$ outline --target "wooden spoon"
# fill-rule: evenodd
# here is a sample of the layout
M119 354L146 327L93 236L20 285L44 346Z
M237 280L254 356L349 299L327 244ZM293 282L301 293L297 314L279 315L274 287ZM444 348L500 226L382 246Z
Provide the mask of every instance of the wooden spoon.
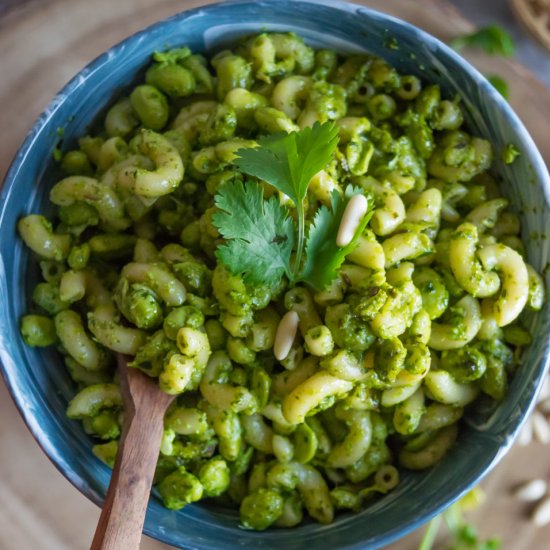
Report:
M124 422L116 460L107 494L90 550L135 550L139 548L148 500L162 439L164 415L174 397L161 391L156 380L149 378L138 370L127 366L127 362L131 358L119 354L117 358L124 409Z

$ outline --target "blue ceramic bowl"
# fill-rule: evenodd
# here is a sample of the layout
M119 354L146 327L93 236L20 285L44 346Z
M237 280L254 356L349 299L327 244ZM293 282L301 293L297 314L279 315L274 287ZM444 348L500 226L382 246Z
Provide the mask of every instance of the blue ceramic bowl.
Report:
M342 2L265 0L231 2L188 11L157 24L125 40L89 64L60 92L35 124L15 158L1 193L0 228L0 356L4 375L16 404L35 438L60 471L86 496L100 505L108 487L110 472L90 451L91 442L79 423L68 420L64 412L74 389L55 349L39 350L26 347L19 336L18 320L27 310L37 270L15 232L16 221L26 213L48 211L47 193L58 175L51 159L59 128L64 128L64 143L71 144L108 105L121 88L134 81L154 51L185 44L198 51L216 50L239 36L264 30L297 32L314 46L328 46L341 51L370 51L385 58L402 72L414 74L440 85L448 97L461 96L470 130L492 141L496 152L495 171L514 209L520 214L530 262L540 271L549 261L548 229L550 222L550 179L542 159L528 133L507 103L475 69L438 40L406 23L360 6ZM425 473L405 473L397 489L360 514L342 516L326 527L311 522L298 528L257 533L237 529L237 514L196 505L175 513L164 508L156 497L150 501L144 532L179 548L209 550L241 548L294 550L313 547L319 550L376 548L392 542L428 520L466 492L504 456L534 402L536 391L547 369L549 341L550 302L541 311L525 318L534 338L513 381L505 401L497 407L470 415L454 450L438 465ZM511 142L522 152L518 160L508 167L498 160L501 149Z

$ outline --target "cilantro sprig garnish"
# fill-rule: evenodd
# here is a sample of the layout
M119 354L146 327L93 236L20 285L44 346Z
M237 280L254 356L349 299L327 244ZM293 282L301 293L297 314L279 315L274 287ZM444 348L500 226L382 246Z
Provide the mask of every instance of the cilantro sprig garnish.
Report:
M285 275L292 284L302 281L319 291L337 276L338 269L355 246L369 219L368 214L356 230L353 240L345 247L336 247L336 236L344 210L352 196L363 191L349 185L343 197L336 191L332 192L330 209L323 205L317 210L306 234L305 200L310 179L330 163L338 143L338 131L333 123L317 124L297 132L275 134L260 138L257 148L239 149L234 164L241 172L268 183L287 196L296 208L296 224L286 208L274 197L265 201L261 185L253 180L229 182L222 186L215 197L215 203L219 210L213 215L213 222L226 241L216 249L216 256L232 273L242 275L247 283L276 285Z
M304 201L311 178L328 164L338 144L338 130L334 124L330 123L322 124L316 123L311 127L306 128L301 131L288 133L283 132L260 138L258 142L259 148L240 149L234 162L238 169L247 174L269 183L288 196L293 203L297 210L298 228L298 236L297 247L293 270L294 277L300 267L303 252L305 231L305 220Z

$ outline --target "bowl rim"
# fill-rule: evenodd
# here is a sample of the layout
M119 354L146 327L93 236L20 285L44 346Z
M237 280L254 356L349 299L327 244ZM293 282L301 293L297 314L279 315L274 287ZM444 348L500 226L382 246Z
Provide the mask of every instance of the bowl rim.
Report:
M37 137L61 104L69 97L71 93L85 82L88 75L99 69L127 47L139 41L152 31L175 22L189 18L203 11L215 10L225 5L246 6L251 4L268 6L276 4L278 0L220 0L215 2L187 9L157 21L129 35L94 58L81 69L63 86L42 111L28 132L13 158L6 173L0 192L0 226L3 219L8 197L12 191L20 170ZM530 134L519 117L508 103L478 70L449 46L428 32L407 21L361 4L342 0L292 0L297 4L321 5L347 12L361 10L361 16L390 21L402 28L413 30L421 40L438 48L460 65L476 84L488 92L491 98L529 147L529 157L537 182L545 192L545 197L550 196L550 175L540 152ZM488 474L510 449L516 437L536 403L536 398L550 367L550 356L549 351L550 335L547 335L547 344L543 364L538 369L539 377L520 421L490 459L460 490L456 491L446 501L419 517L384 534L383 540L378 541L370 548L375 548L395 542L427 522L459 499ZM74 470L65 468L56 458L55 446L36 421L33 411L26 410L23 396L17 391L16 374L7 367L3 358L5 350L0 347L0 373L11 397L32 436L54 466L77 490L98 506L102 506L103 501ZM170 544L171 540L166 535L156 532L145 524L143 532L156 539ZM365 547L360 543L341 545L340 550L360 550ZM0 268L4 267L0 256Z

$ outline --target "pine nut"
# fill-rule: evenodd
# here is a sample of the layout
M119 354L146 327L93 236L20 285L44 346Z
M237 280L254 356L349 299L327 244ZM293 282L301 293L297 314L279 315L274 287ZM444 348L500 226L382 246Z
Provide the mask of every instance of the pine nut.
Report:
M535 437L540 443L545 444L550 444L550 426L547 420L541 412L535 411L532 416L533 426L533 433Z
M517 441L518 445L523 446L527 446L532 442L533 434L533 429L532 418L528 417L518 436Z
M534 525L541 527L547 525L550 521L550 497L547 497L538 504L533 511L531 515L531 520Z
M296 334L299 322L299 315L294 311L288 311L282 318L278 326L274 343L274 354L277 360L281 361L285 359L289 353L296 336Z
M361 221L368 211L369 203L366 197L361 194L353 196L348 203L343 214L337 235L336 241L337 247L346 247L352 240L355 232Z
M533 479L526 482L517 487L513 493L516 498L523 501L529 502L537 500L541 498L546 494L547 486L546 481L542 479Z

